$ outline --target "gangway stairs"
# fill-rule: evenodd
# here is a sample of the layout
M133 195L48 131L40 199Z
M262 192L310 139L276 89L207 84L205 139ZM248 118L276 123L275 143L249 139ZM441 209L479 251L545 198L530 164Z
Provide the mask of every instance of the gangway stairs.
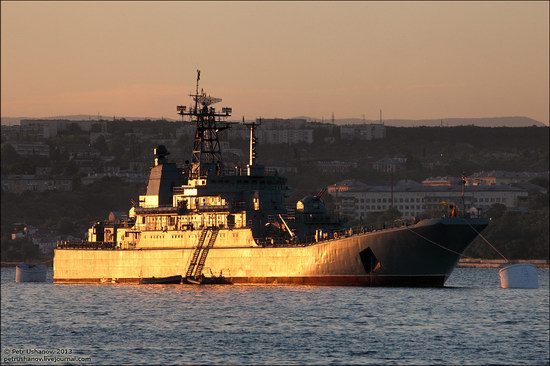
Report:
M204 229L201 233L199 238L198 243L186 273L186 278L191 278L193 277L193 273L198 262L201 251L208 233L208 229Z
M219 229L215 227L207 228L202 231L196 248L187 271L186 276L187 281L193 283L200 282L202 278L202 273L209 251L214 245L218 235ZM207 244L208 245L204 246L209 230L211 233Z
M202 271L209 251L213 246L216 240L219 230L218 228L212 228L212 233L210 237L207 245L203 250L199 260L198 263L195 274L195 278L197 278L201 276L202 275Z

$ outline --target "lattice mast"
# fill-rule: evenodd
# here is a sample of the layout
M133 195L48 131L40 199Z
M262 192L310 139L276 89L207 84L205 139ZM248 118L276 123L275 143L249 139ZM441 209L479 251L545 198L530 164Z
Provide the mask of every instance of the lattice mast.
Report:
M223 169L223 161L219 141L218 133L230 127L230 123L224 120L230 116L233 108L223 107L221 113L217 112L211 105L222 101L222 99L209 96L208 97L202 88L199 93L200 70L197 70L196 89L195 94L189 94L193 99L193 104L188 107L181 105L177 107L178 114L181 115L183 120L185 116L189 116L189 121L196 125L192 162L192 166L189 175L189 179L196 179L210 175L222 175Z

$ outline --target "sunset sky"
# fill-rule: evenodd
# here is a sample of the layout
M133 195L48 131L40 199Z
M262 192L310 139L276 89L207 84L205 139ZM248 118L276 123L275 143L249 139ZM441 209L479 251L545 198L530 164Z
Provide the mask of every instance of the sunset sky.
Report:
M112 116L139 116L176 118L176 104L187 104L195 83L196 69L201 69L201 86L210 94L225 99L220 106L232 106L235 118L308 116L329 119L333 112L336 118L378 118L379 109L383 109L385 118L411 119L466 117L525 116L549 124L549 2L139 2L1 2L1 115L35 117L77 114Z

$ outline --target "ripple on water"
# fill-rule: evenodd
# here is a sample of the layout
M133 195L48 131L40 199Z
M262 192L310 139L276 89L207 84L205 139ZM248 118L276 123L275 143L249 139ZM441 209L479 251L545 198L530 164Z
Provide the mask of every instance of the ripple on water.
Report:
M450 288L434 289L283 286L151 286L93 285L14 284L14 269L2 268L2 347L47 349L70 348L79 356L90 356L93 364L405 364L549 364L548 271L539 271L540 288L535 290L500 289L497 271L492 269L457 269L448 281Z

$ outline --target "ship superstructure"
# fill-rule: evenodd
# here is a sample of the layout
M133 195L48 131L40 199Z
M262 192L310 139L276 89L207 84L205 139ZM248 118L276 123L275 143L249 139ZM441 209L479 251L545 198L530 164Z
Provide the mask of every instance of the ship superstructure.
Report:
M264 167L256 162L256 143L255 130L261 123L245 123L249 130L249 158L246 166L225 167L218 134L232 126L226 120L233 113L230 107L224 107L218 112L213 105L222 101L199 90L200 71L197 71L196 89L190 106L181 105L176 108L182 118L195 125L195 136L191 162L180 168L168 159L169 152L163 144L154 149L154 160L146 193L140 196L138 204L131 208L127 220L97 222L88 230L88 242L60 244L54 253L54 282L138 282L142 279L182 276L185 282L199 283L206 273L223 274L235 283L297 283L314 284L442 286L459 259L460 254L487 224L485 219L457 218L426 220L412 226L404 226L375 232L355 231L341 227L339 222L329 216L321 198L323 192L305 197L297 203L292 215L285 209L286 179L276 174L266 174Z

